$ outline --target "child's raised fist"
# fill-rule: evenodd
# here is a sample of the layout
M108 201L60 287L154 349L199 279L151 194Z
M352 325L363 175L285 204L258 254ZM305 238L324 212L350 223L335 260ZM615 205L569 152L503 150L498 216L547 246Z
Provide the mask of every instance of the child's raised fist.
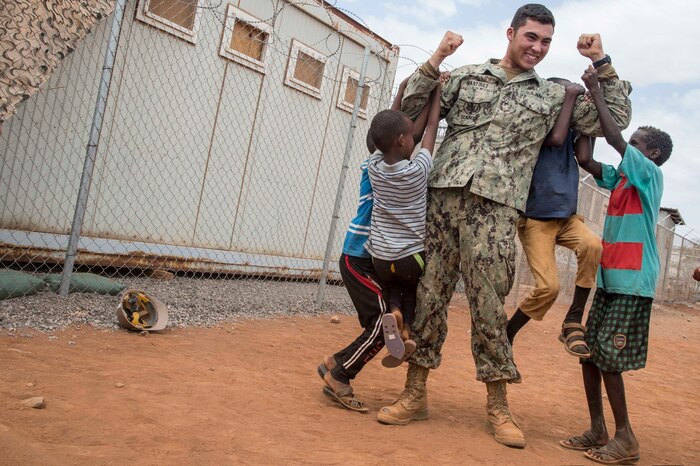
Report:
M439 80L439 84L443 86L448 82L452 74L448 71L444 71L440 73Z
M591 64L584 72L582 79L587 89L592 90L599 87L598 78L598 74Z
M576 96L581 95L583 95L586 91L586 89L580 84L571 82L565 85L565 93Z

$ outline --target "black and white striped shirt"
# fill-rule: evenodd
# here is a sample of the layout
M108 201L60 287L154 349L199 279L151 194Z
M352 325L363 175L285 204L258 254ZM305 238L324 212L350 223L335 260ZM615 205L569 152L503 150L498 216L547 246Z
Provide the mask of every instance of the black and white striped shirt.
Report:
M374 202L371 221L370 236L365 247L373 257L385 260L397 260L424 250L425 228L427 200L427 186L428 176L432 167L432 158L428 149L421 149L412 160L404 160L391 165L384 163L382 153L376 153L370 156L368 170L374 196Z

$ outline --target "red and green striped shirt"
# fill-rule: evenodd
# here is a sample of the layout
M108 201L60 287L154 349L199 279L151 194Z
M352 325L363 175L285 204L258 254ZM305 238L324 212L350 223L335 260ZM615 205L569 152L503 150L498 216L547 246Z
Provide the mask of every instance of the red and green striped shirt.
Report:
M655 231L663 190L663 176L659 167L652 161L648 159L636 148L628 144L621 163L617 169L610 165L602 165L602 179L595 179L599 186L612 191L609 203L603 231L603 252L597 278L597 287L611 293L623 294L653 298L659 273L659 259L656 241Z

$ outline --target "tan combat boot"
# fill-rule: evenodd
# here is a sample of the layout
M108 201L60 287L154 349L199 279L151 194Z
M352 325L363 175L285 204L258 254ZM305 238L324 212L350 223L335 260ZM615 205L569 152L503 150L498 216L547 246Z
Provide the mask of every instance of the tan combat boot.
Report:
M487 404L488 420L494 432L494 436L496 441L510 447L524 448L525 444L524 436L520 428L512 416L509 409L506 393L506 381L487 382Z
M408 368L407 377L405 388L399 398L392 405L381 408L377 415L377 420L381 423L393 425L406 425L414 420L427 420L429 413L428 408L427 389L426 385L429 369L418 365L414 363L410 363Z

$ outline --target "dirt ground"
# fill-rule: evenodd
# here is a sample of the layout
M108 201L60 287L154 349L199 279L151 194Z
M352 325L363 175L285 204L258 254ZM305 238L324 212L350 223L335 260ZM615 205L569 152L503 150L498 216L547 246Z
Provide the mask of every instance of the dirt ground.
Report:
M441 367L429 378L430 419L403 427L385 426L375 422L376 411L393 400L402 389L406 368L384 369L376 357L355 381L355 391L372 409L367 415L341 409L324 396L315 369L323 355L339 348L359 333L357 319L343 315L340 324L331 324L328 317L231 322L214 328L173 329L146 337L124 331L101 331L90 328L72 328L51 334L21 331L0 334L0 463L16 465L55 464L387 464L592 464L580 454L557 446L562 437L583 432L587 425L587 414L578 365L555 338L564 308L553 308L544 323L531 322L516 339L515 357L525 382L509 388L511 407L523 425L528 444L523 451L498 445L485 429L485 387L475 380L473 363L469 352L468 315L463 298L454 300L450 309L450 330ZM641 464L700 464L700 401L697 395L700 385L700 307L658 307L652 315L651 346L647 368L625 377L631 420L641 445ZM20 401L32 396L44 396L47 406L41 410L24 407ZM613 430L612 415L607 410L608 427Z

